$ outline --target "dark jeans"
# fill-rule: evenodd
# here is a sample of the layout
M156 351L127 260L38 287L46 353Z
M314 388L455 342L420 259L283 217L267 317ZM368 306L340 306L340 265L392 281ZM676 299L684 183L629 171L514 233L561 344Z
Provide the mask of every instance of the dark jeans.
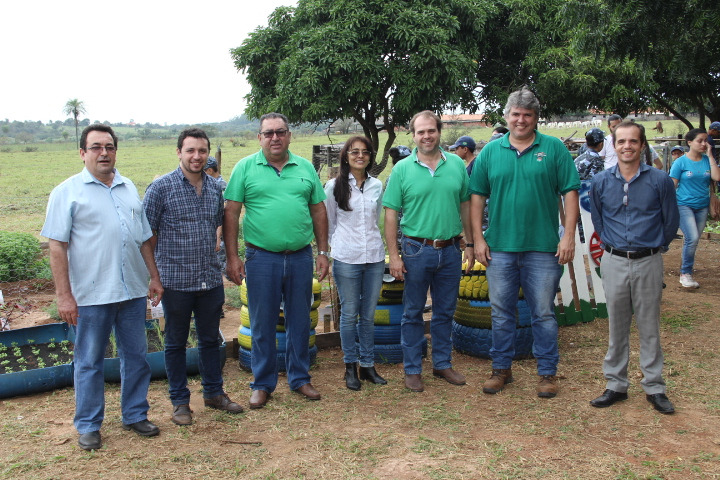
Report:
M202 382L204 398L210 398L224 393L223 388L222 365L218 351L220 343L219 336L219 326L224 300L224 289L222 285L209 290L188 292L165 289L162 301L166 321L165 330L165 359L171 403L175 406L190 403L190 391L187 386L186 346L189 334L191 317L194 312L198 341L199 366Z

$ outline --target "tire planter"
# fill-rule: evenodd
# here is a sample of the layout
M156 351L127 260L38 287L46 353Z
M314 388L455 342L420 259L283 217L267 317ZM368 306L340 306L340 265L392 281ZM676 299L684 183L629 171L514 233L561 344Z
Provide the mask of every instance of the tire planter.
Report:
M490 358L490 350L492 346L492 330L490 329L469 327L453 322L452 327L452 339L454 348L459 352L482 358ZM532 358L532 349L533 343L532 328L528 327L522 327L515 330L515 354L514 359Z
M0 398L5 398L48 391L73 385L73 368L72 363L62 364L62 365L39 368L23 371L0 374ZM70 341L74 343L75 336L74 331L65 323L51 324L0 332L0 344L10 347L14 344L21 345L49 343L52 338L54 342Z
M375 363L386 364L395 364L403 362L403 353L401 344L390 344L384 345L380 344L376 344L374 350L374 359ZM422 357L426 357L428 345L427 338L424 338L422 346Z
M399 304L403 302L404 282L398 281L394 281L390 282L383 282L378 301L379 305Z
M151 369L151 379L158 379L167 378L164 350L160 351L147 353L147 360ZM105 381L117 383L121 381L120 370L120 360L117 356L113 358L105 358L104 365L104 371ZM199 374L199 351L198 347L186 348L186 366L188 375L195 375ZM221 368L224 367L226 360L226 343L221 331L219 334L219 341L218 354L221 360ZM157 324L155 320L146 322L146 330L149 331L155 330ZM195 327L191 324L191 329Z
M241 326L238 335L238 341L241 347L251 351L252 344L252 333L250 327ZM286 352L286 332L278 332L276 334L276 347L278 352ZM315 329L310 330L309 348L315 347L316 334Z
M240 310L240 315L241 325L245 327L250 328L250 321L249 312L247 306L243 305ZM319 315L318 310L314 309L310 311L311 327L313 329L317 327L319 319ZM285 332L284 321L284 315L282 311L281 311L276 329L279 332Z
M251 350L243 348L239 348L239 364L242 369L251 372L251 364L252 354ZM286 371L286 367L285 352L277 352L277 363L278 371L282 372ZM309 350L310 356L310 365L314 365L316 362L318 349L315 345Z
M374 341L375 345L399 344L401 341L401 325L374 325Z
M313 309L317 309L321 302L321 294L322 288L320 284L317 279L313 279L313 284L312 288L313 296L311 307ZM242 304L248 306L247 289L246 282L244 282L238 287L240 294L240 299Z
M401 304L394 304L392 305L378 305L376 308L374 322L375 325L400 325L405 307Z

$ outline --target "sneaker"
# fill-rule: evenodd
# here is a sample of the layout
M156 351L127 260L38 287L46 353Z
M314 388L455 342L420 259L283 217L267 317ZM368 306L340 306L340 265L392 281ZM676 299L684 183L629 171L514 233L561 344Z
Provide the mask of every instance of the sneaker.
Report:
M491 376L483 385L483 392L487 394L495 394L501 391L505 385L513 382L512 372L511 369L493 369Z
M686 288L699 288L700 286L693 278L691 274L681 274L679 280L682 286Z
M559 390L559 387L557 383L557 379L555 375L540 375L539 382L537 386L537 393L538 397L545 398L552 398L556 396Z

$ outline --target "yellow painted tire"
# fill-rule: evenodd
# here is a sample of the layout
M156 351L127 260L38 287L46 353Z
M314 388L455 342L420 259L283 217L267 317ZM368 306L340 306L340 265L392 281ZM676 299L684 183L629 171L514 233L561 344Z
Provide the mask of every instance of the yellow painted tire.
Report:
M317 309L321 302L321 295L322 289L321 284L316 280L318 279L313 279L313 284L312 288L313 296L313 301L311 307L313 309ZM240 294L240 300L243 305L248 305L248 300L246 280L238 287Z
M240 310L240 315L241 325L249 329L251 325L248 307L243 305ZM318 310L310 310L311 328L315 329L317 327L319 319L319 315ZM283 332L285 331L284 324L284 318L282 310L278 319L278 324L276 328L277 331Z

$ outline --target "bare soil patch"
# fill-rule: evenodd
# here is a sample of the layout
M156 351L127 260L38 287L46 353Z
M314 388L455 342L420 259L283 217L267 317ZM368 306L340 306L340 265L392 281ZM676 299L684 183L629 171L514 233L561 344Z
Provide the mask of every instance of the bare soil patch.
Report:
M0 401L1 434L0 478L76 478L80 471L85 478L153 478L362 479L580 478L584 479L631 478L720 478L720 335L716 326L720 304L717 282L720 242L703 238L698 249L695 277L702 288L688 291L678 284L681 241L675 241L665 258L662 337L668 393L678 412L668 417L653 411L640 386L637 335L633 327L630 370L633 383L628 400L608 409L594 409L587 403L605 389L601 368L607 345L607 319L560 329L560 394L551 400L537 398L535 360L518 360L513 366L516 381L496 396L483 395L480 387L490 371L490 361L454 353L454 366L468 377L468 385L458 388L432 376L430 360L424 362L425 393L415 394L404 389L401 365L378 365L378 371L390 381L387 386L364 385L358 393L344 388L342 355L339 349L320 350L312 381L324 396L320 402L309 402L289 391L283 375L268 407L234 416L203 408L199 377L191 379L192 401L196 422L191 427L178 427L171 423L166 381L153 381L149 390L150 418L161 427L160 437L145 439L121 429L119 412L120 386L106 384L107 409L102 431L105 447L92 455L76 447L77 436L72 423L74 405L72 388ZM239 368L236 360L229 359L224 370L226 389L232 398L247 405L251 375ZM228 309L221 327L227 339L235 338L240 324L238 310ZM37 308L52 296L52 289L38 293ZM31 322L47 322L40 315ZM20 321L30 323L30 314Z

